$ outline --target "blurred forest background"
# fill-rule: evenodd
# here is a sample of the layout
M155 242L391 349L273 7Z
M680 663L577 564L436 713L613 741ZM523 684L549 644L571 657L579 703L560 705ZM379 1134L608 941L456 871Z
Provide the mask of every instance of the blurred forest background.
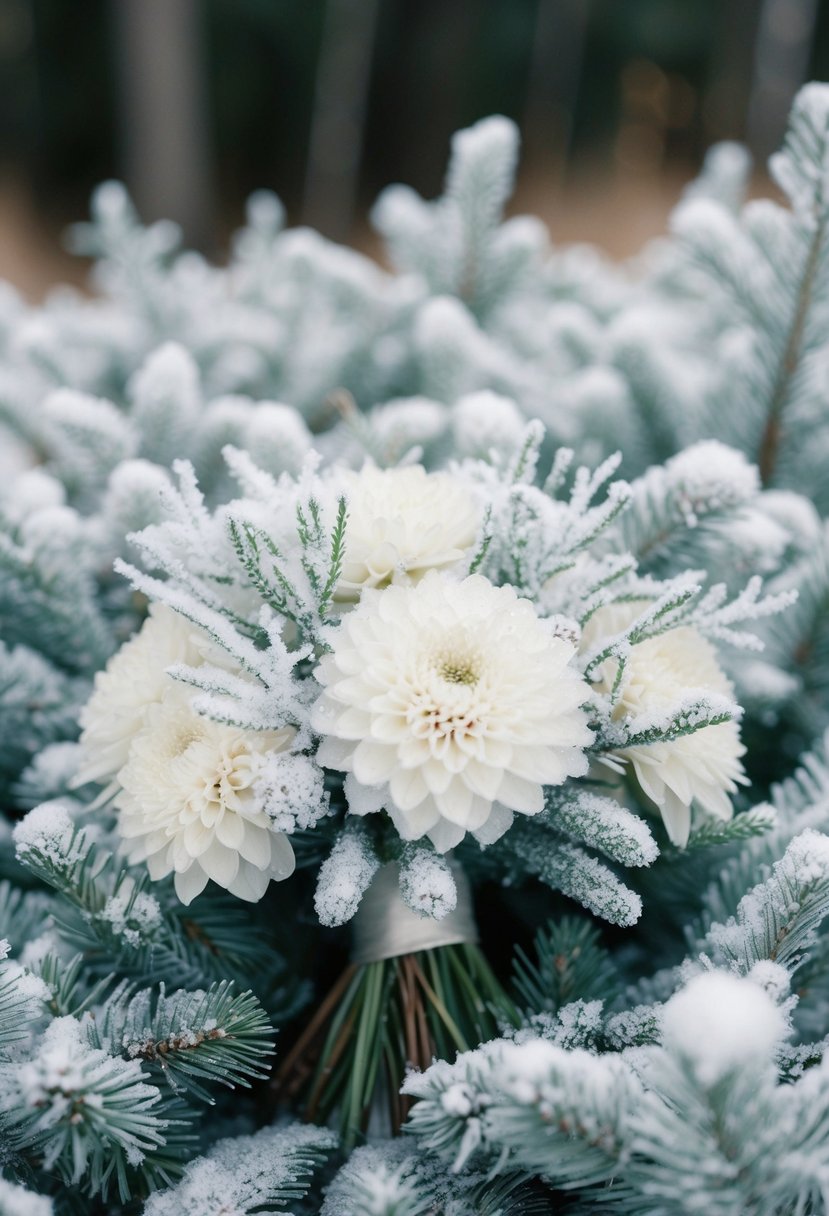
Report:
M85 268L61 253L60 233L68 223L85 216L91 187L108 176L125 179L144 219L178 219L190 243L218 257L253 188L269 187L285 201L291 222L312 224L327 235L379 254L366 215L380 188L404 180L429 198L440 191L451 133L487 114L502 112L519 122L524 144L515 210L542 215L557 242L593 240L615 256L627 255L664 228L667 214L711 142L744 139L754 154L761 189L765 160L780 140L791 100L802 81L829 77L829 3L825 0L97 0L0 0L0 272L35 300L57 280L82 281Z

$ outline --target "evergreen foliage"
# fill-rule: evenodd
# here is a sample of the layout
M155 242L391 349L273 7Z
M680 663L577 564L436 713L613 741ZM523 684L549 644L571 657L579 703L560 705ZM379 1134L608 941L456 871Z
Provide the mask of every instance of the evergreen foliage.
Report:
M428 203L403 186L386 190L373 211L393 272L304 230L288 231L278 199L257 193L223 270L180 248L174 224L143 225L119 184L102 185L73 244L96 258L94 299L63 293L34 308L6 290L0 304L0 1213L26 1216L293 1211L299 1216L529 1216L536 1212L816 1216L829 1210L829 943L829 565L825 372L829 346L829 86L810 85L800 93L773 173L788 201L743 203L748 158L733 144L714 149L677 209L670 234L629 267L612 267L592 251L555 249L535 219L505 216L519 148L513 124L493 117L454 137L444 195ZM453 811L462 831L415 820L424 800L401 806L386 752L397 730L376 708L389 667L383 631L406 632L394 605L413 589L463 586L510 607L533 660L559 646L580 695L556 725L570 754L550 776L552 736L484 765ZM361 918L389 867L403 914L443 943L346 965L344 924ZM490 618L481 608L473 652L438 656L452 697L475 685ZM544 710L543 689L506 706L528 736ZM452 599L419 601L411 617L426 629L459 611ZM463 875L472 882L481 932L438 935L470 914ZM454 772L429 768L429 797L445 809ZM327 725L325 698L334 685L351 707ZM188 813L174 844L168 809L175 796ZM520 682L523 651L512 636L508 678Z

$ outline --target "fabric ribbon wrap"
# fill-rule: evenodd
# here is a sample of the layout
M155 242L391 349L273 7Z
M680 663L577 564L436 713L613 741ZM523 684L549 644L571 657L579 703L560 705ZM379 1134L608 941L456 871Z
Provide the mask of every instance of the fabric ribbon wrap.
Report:
M477 943L478 939L469 884L460 866L450 861L457 889L457 903L454 910L439 920L414 912L404 901L399 886L399 867L395 862L380 868L363 898L353 922L352 963L362 965L445 946L466 943Z

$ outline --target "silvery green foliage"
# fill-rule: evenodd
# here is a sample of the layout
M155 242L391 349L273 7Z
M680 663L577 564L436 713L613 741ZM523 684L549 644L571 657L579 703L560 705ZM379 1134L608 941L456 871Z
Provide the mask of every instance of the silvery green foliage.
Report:
M828 1108L825 1091L825 1060L792 1080L783 1064L789 1027L788 975L778 964L768 964L740 980L728 971L708 970L697 975L666 1004L653 1028L629 1040L638 1046L611 1050L559 1043L532 1034L514 1043L495 1040L449 1063L440 1062L408 1080L404 1090L417 1099L410 1118L411 1130L461 1178L468 1167L497 1173L521 1168L543 1174L551 1191L577 1194L576 1210L645 1214L706 1210L733 1216L748 1211L767 1213L825 1210ZM646 1011L636 1010L628 1025L647 1026Z
M829 766L823 734L829 718L829 545L826 532L827 191L829 87L803 90L773 172L789 203L743 202L748 159L734 144L714 149L677 210L670 235L621 268L589 249L556 249L536 219L505 216L519 151L509 121L490 118L455 137L444 194L432 203L399 186L384 193L374 211L394 272L305 230L287 231L278 199L255 194L225 269L181 249L174 224L142 226L121 186L109 182L95 194L92 221L73 230L77 250L96 257L96 299L63 290L38 307L0 289L0 801L20 826L0 817L0 1208L12 1216L200 1212L230 1197L238 1210L466 1216L541 1212L814 1216L827 1210L829 948L821 928L829 907ZM450 867L430 846L393 844L361 819L343 823L310 748L308 656L326 643L335 503L323 533L291 553L288 596L263 614L250 578L255 556L245 524L284 536L334 460L357 469L367 457L382 468L420 461L433 470L457 461L492 506L474 559L482 573L513 582L566 637L614 597L641 591L659 607L616 639L615 658L636 638L682 620L726 644L746 741L766 780L795 775L745 801L732 822L697 824L684 851L669 846L659 828L597 787L550 790L544 812L484 851L467 843L457 850L491 923L520 909L537 943L517 956L513 994L521 1026L406 1083L416 1101L404 1140L361 1147L344 1163L327 1130L274 1123L264 1076L304 1009L324 994L306 980L333 927L352 917L377 868L397 852L408 906L438 918L457 898ZM258 792L279 831L291 832L302 877L252 909L214 890L184 910L171 887L120 861L113 816L75 790L77 716L96 672L141 622L145 604L112 569L115 559L132 564L138 584L212 631L254 680L242 688L224 671L181 671L205 712L258 729L290 720L300 727L293 753L274 757ZM677 705L668 732L702 725L733 706ZM301 640L286 647L278 604L288 605ZM705 978L716 983L702 1003L680 1003ZM227 587L244 592L227 615ZM602 741L621 743L605 720Z
M289 1201L302 1198L308 1190L313 1172L336 1146L336 1137L324 1129L295 1124L264 1129L251 1136L243 1136L217 1141L206 1155L189 1163L181 1180L171 1188L154 1194L144 1206L144 1216L199 1216L218 1207L245 1216L277 1208L282 1209Z
M426 1216L437 1211L449 1216L531 1216L545 1212L548 1197L529 1185L525 1174L514 1172L495 1179L471 1171L461 1177L453 1173L435 1154L427 1154L410 1139L405 1138L357 1148L326 1190L320 1216L350 1216L358 1212L363 1216Z

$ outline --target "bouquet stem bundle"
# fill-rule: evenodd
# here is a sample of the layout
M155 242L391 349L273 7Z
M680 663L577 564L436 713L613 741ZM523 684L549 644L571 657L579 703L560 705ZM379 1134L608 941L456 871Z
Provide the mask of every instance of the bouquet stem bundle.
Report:
M351 963L340 976L285 1059L274 1080L281 1100L300 1102L306 1119L336 1125L346 1151L365 1135L370 1123L387 1132L399 1132L412 1102L398 1093L408 1068L426 1069L436 1058L448 1059L496 1036L504 1023L516 1024L516 1011L475 941L463 940L376 959ZM390 895L384 890L382 898L398 901L393 913L419 925L424 939L446 929L444 922L429 921L404 908L397 888ZM459 907L446 921L471 918L466 883L459 884Z

